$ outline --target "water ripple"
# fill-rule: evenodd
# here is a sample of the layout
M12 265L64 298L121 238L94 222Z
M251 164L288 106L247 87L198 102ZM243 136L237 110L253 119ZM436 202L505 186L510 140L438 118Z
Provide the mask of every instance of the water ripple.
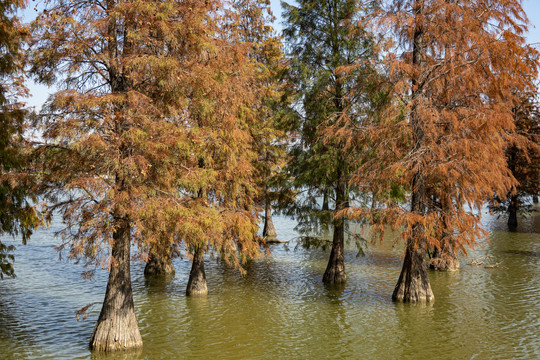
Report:
M97 271L95 281L83 281L80 276L83 267L58 258L54 248L59 242L49 230L39 231L28 246L17 245L15 268L18 278L0 281L0 352L2 359L91 359L273 359L324 358L347 359L370 358L377 359L462 358L475 359L540 358L540 304L537 299L540 289L540 236L532 231L505 233L498 219L488 217L485 221L491 232L489 242L483 241L484 247L471 252L470 257L491 254L502 266L491 269L467 265L471 259L461 259L461 271L448 273L429 273L436 301L433 305L392 304L390 297L399 275L403 252L398 244L394 249L391 236L385 243L369 246L365 257L357 257L354 247L346 247L347 284L340 288L327 288L321 281L330 251L301 249L291 250L282 245L272 246L272 257L247 263L245 278L222 262L207 258L206 264L209 292L207 298L187 298L184 293L190 268L188 259L175 259L176 276L168 279L147 279L142 275L144 264L137 262L132 265L133 289L137 315L145 349L137 353L121 354L90 354L87 343L100 310L99 305L92 309L87 320L78 322L73 312L89 303L103 301L108 271ZM292 239L296 236L291 220L277 217L275 221L280 239ZM540 221L533 219L527 228L534 228Z

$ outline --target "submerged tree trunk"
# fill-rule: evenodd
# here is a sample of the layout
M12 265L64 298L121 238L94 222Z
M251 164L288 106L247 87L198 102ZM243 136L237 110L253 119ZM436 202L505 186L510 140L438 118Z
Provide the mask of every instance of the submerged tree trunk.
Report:
M195 249L193 256L193 261L187 286L186 293L187 296L197 296L206 295L208 291L204 267L204 254L202 248L199 247Z
M172 258L170 254L163 255L159 255L151 250L149 254L148 261L145 267L144 272L144 276L155 276L170 275L174 275L175 269L172 263Z
M110 351L127 350L142 347L142 339L139 330L134 308L133 297L130 274L130 226L127 220L120 220L120 225L113 235L114 241L112 248L112 256L111 267L103 306L91 338L90 345L91 350L104 351Z
M519 197L515 188L509 197L509 202L507 210L508 214L508 219L507 224L510 231L515 231L518 225L517 214ZM507 159L508 167L512 173L512 174L516 174L517 154L518 150L516 146L512 146L508 151L508 155Z
M439 248L435 248L431 259L429 265L430 269L441 271L455 271L459 269L460 265L458 260L457 255L452 247L448 242L443 240Z
M264 220L263 237L266 238L272 239L277 237L277 234L273 223L272 216L271 202L269 198L267 197L266 196L265 205L265 216Z
M422 241L415 246L414 242L411 238L407 243L406 251L402 270L399 279L392 296L392 301L403 302L430 302L434 300L434 296L429 282L428 273L426 267L425 256L426 258L425 242Z
M323 282L329 285L342 284L346 282L346 276L344 262L344 222L343 218L336 218L334 221L334 228L332 248L329 261L323 277ZM336 212L344 209L346 201L345 197L346 193L345 188L345 180L341 169L338 169L338 180L336 188Z
M507 211L508 211L508 221L507 223L509 230L516 230L516 229L518 225L517 215L518 207L518 195L517 194L511 196Z
M344 228L343 221L341 221L341 224L334 224L334 230L332 248L329 261L323 277L323 282L329 285L338 284L342 284L346 282L346 276L344 262Z
M442 218L442 225L441 237L439 242L439 246L434 248L429 264L429 268L438 271L454 271L458 270L460 266L453 243L455 241L454 234L454 230L451 217L449 215L451 211L450 199L440 199L437 206L442 209L443 213ZM437 202L434 198L432 202L433 203Z
M404 302L429 302L435 299L429 281L426 263L426 238L424 225L418 221L413 226L412 233L407 242L404 261L401 273L392 296L393 301ZM414 136L414 151L421 150L425 144L425 133L422 122L419 117L417 105L421 95L421 89L417 89L419 85L417 78L413 76L412 81L412 97L413 105L411 111L411 124ZM426 207L426 180L421 168L418 168L413 176L411 194L411 212L425 217ZM413 42L413 65L420 68L423 62L424 32L422 24L416 24ZM416 22L423 11L423 1L416 0L414 7ZM422 153L415 155L421 157Z

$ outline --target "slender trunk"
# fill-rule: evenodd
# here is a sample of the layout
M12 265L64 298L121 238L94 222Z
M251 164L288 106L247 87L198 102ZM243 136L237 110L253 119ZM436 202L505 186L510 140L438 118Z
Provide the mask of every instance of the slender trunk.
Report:
M517 229L518 223L517 217L518 203L519 199L517 194L510 196L510 202L507 209L508 213L508 221L507 223L509 230L514 231Z
M408 238L403 266L399 279L392 296L393 301L404 302L429 302L434 300L428 276L426 262L426 238L424 225L420 222L416 222L413 226L411 237ZM413 106L411 110L411 124L414 136L414 151L417 152L424 147L425 139L424 129L420 120L417 107L421 92L416 74L412 79L412 92ZM411 212L425 217L426 205L426 188L425 177L421 169L417 169L413 177L412 184ZM415 19L416 24L413 42L413 66L418 69L422 68L422 56L424 44L424 30L422 24L418 22L418 17L423 13L423 0L416 0L414 5Z
M518 208L518 204L519 198L515 189L514 192L510 195L509 200L510 201L507 209L508 215L508 220L507 224L510 231L515 231L518 225L517 214ZM518 151L516 146L512 146L509 150L509 155L507 159L509 169L515 176L516 172L517 152Z
M328 189L325 188L323 192L323 198L322 211L328 211L329 209L329 198Z
M346 277L344 261L344 222L343 218L336 218L334 221L334 228L332 248L329 261L323 277L323 282L328 285L341 284L346 283ZM336 189L336 211L344 210L346 201L345 196L346 192L344 175L338 167L338 179Z
M267 195L265 202L265 216L264 220L263 237L266 238L272 239L277 237L277 234L273 223L272 216L271 202Z
M344 221L343 217L337 217L334 213L333 227L334 225L332 248L329 261L323 277L323 283L330 285L344 284L346 281L346 277L344 261ZM336 170L335 203L335 211L336 213L344 209L348 201L347 194L347 189L346 166L343 153L340 149L337 155ZM334 102L335 110L337 114L342 114L344 110L343 88L342 77L336 72ZM332 53L337 55L341 52L337 37L333 32L332 49ZM335 63L332 68L336 69L341 64ZM333 15L337 15L336 11Z
M199 296L206 295L208 291L204 267L204 254L202 248L199 247L195 249L193 256L193 261L187 286L186 293L187 296Z
M170 254L158 254L151 250L149 254L148 261L145 267L144 272L144 276L155 276L174 275L175 269L172 263L172 258Z
M130 226L127 220L122 219L117 229L113 235L114 242L112 248L112 257L111 268L104 301L103 306L91 338L90 345L90 350L105 351L110 351L127 350L142 347L142 339L139 330L134 308L133 297L130 275Z

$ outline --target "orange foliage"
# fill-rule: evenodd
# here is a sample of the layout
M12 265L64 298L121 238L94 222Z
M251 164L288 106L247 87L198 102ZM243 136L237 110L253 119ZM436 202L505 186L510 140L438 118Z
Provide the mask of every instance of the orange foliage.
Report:
M42 147L43 167L50 197L54 200L52 208L61 212L67 225L63 232L70 245L72 255L98 259L103 242L112 243L119 218L129 221L133 241L144 249L155 246L165 248L183 243L187 248L198 247L215 250L236 265L240 265L239 250L253 258L260 253L254 202L259 190L254 186L256 153L250 129L260 121L252 107L261 101L261 87L257 79L259 68L249 55L254 46L244 40L237 25L241 16L226 1L154 1L142 0L89 2L74 0L57 0L33 23L34 35L32 58L33 71L42 82L60 82L65 89L54 93L42 115L45 143Z
M477 237L485 235L480 225L480 214L485 202L495 194L504 196L516 182L506 165L504 147L514 130L512 110L518 101L517 93L533 88L533 82L537 74L538 52L525 44L524 34L527 28L527 20L519 1L511 0L493 2L484 0L457 1L445 0L395 1L389 8L383 23L393 29L398 40L393 51L388 54L385 65L388 73L393 80L394 101L382 114L380 121L365 126L349 134L351 144L368 141L374 154L354 175L353 183L365 185L373 194L379 205L372 209L358 208L351 210L356 217L368 216L381 231L387 223L404 229L403 238L418 243L431 247L439 247L441 240L450 241L455 249L465 251L465 247L474 245ZM406 189L418 206L406 207L388 195L396 187ZM424 230L413 236L413 230L418 224Z

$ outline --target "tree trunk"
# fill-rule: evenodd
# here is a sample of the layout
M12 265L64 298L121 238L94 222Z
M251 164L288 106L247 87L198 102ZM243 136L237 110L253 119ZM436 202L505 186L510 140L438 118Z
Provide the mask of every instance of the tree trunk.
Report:
M153 276L174 275L175 269L172 263L172 258L170 254L164 255L159 255L152 251L150 251L147 263L144 270L144 276Z
M533 203L534 204L538 204L539 202L539 197L537 195L533 195L532 199Z
M344 228L343 221L341 221L341 224L334 224L334 230L332 248L329 261L323 277L323 282L328 285L341 284L346 283L346 276L344 262Z
M268 197L267 197L265 201L265 216L263 232L263 237L266 238L272 239L277 237L277 234L275 228L273 224L271 209L271 202Z
M200 296L208 294L206 278L204 268L204 253L201 247L195 249L193 256L193 261L187 286L186 293L187 296Z
M517 217L518 203L518 195L516 194L517 195L512 195L510 198L510 202L508 206L508 221L507 223L509 230L514 231L517 229L518 223Z
M112 248L112 256L111 267L103 306L91 338L90 345L90 350L105 351L113 351L134 349L142 347L142 339L139 330L134 308L133 297L130 275L130 226L127 220L119 220L119 226L113 235L114 242Z
M392 296L392 301L403 302L430 302L434 300L434 296L430 285L425 260L426 253L424 241L414 246L414 240L410 239L407 243L405 257L401 273L399 279Z
M443 240L440 247L434 249L434 252L429 264L430 269L441 271L457 271L460 266L457 255L452 247L448 242Z
M519 200L516 189L514 189L509 198L509 204L507 209L508 215L508 219L507 224L510 231L516 231L518 224L517 216L518 206L518 202ZM514 176L516 173L517 154L518 150L516 146L512 146L508 151L508 155L507 159L508 167Z
M439 243L439 247L435 248L429 263L429 268L434 270L443 271L456 271L460 267L456 252L453 245L455 240L454 235L454 227L452 223L451 212L451 199L444 198L437 204L443 211L441 228L442 226L441 237ZM436 203L436 199L433 199L432 203Z
M426 245L425 229L423 223L418 221L413 226L411 235L407 240L404 262L399 279L392 296L393 301L404 302L429 302L435 300L429 281L426 263ZM420 83L415 75L412 79L412 95L411 124L414 136L414 150L418 157L422 157L421 151L425 145L425 132L418 113L417 105L422 92L418 87ZM412 196L411 203L411 212L425 217L426 208L426 180L422 168L418 168L413 176L411 191ZM421 69L423 62L424 32L423 25L418 23L418 19L415 19L415 27L413 43L413 64L416 68ZM416 0L414 6L415 17L419 17L423 11L423 0Z
M346 276L344 262L344 222L343 218L336 218L334 221L334 228L332 248L329 261L323 277L323 282L329 285L342 284L346 282ZM338 179L336 189L336 211L343 210L346 202L345 195L345 180L341 170L342 169L338 169Z
M328 211L329 209L329 197L328 190L325 188L323 192L323 198L322 211Z

